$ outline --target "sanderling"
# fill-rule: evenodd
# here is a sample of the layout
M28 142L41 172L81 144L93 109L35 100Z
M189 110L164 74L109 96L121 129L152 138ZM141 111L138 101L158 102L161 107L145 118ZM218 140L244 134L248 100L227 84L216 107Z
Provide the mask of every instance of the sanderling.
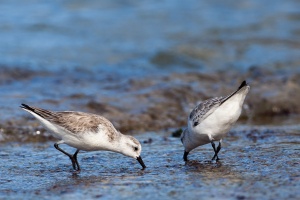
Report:
M187 157L190 151L199 146L211 143L215 153L212 160L216 159L218 162L218 152L220 151L222 139L238 119L241 113L243 103L246 96L250 88L244 80L237 90L231 94L225 97L217 97L210 99L204 101L195 107L190 114L188 118L188 127L183 131L181 136L181 140L184 146L184 153L183 157L184 161L187 161ZM219 141L219 144L216 150L214 141Z
M112 123L104 117L98 115L80 112L67 111L59 112L55 112L22 104L21 108L30 113L36 118L61 141L54 144L54 147L69 157L72 162L73 169L80 172L80 167L77 159L77 155L80 150L89 151L95 151L100 150L116 152L137 159L144 170L146 167L140 155L141 153L141 145L139 141L133 137L128 135L124 135L115 129ZM75 153L72 155L66 152L59 147L59 145L64 143L77 149Z

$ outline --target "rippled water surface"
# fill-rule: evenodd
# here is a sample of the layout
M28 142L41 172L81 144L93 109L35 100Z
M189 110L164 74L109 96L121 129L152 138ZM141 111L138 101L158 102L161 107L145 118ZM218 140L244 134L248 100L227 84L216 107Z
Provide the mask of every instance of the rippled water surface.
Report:
M221 199L299 199L300 175L299 171L300 61L300 2L295 0L231 1L176 1L170 0L153 2L141 1L78 1L39 1L33 0L25 1L5 0L0 2L0 110L0 199L54 199L58 198L91 199ZM78 155L82 170L78 175L72 172L69 160L52 146L55 139L34 119L18 107L22 102L52 110L76 110L100 114L110 119L121 132L134 135L142 142L143 150L142 156L148 168L142 172L135 160L109 152L84 152ZM246 99L241 117L237 124L225 139L220 155L222 159L219 163L211 162L212 150L210 145L199 147L190 154L188 164L182 161L183 150L179 138L173 137L177 129L185 126L188 113L199 101L215 96L223 96L233 92L244 78L252 87ZM75 150L64 146L70 152Z
M183 150L178 138L167 137L153 133L144 134L136 137L143 142L143 159L147 167L143 172L136 161L118 154L106 152L85 153L79 154L79 159L82 169L81 173L73 173L71 169L71 163L69 159L54 149L52 143L12 144L2 146L0 156L5 164L0 166L2 174L0 179L1 189L0 197L33 198L43 198L47 199L58 198L88 198L119 199L151 199L155 198L174 199L188 198L195 199L201 197L209 199L217 198L232 199L295 199L299 197L299 131L299 126L289 130L278 128L254 128L244 127L231 131L224 144L220 154L221 161L217 163L209 161L213 155L213 151L210 145L206 145L190 153L189 162L185 163L182 159ZM65 148L71 152L75 150L69 148ZM150 137L152 142L148 143Z

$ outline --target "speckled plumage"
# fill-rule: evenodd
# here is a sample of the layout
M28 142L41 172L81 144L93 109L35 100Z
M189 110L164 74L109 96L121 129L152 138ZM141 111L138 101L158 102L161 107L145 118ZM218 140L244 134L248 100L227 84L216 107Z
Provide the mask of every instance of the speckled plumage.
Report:
M54 144L55 148L71 158L74 170L80 171L80 168L77 159L78 150L92 151L101 150L117 152L130 157L136 158L140 163L144 170L145 166L140 156L141 150L141 145L138 140L131 136L125 135L116 130L111 122L105 118L101 116L93 114L81 112L68 111L56 112L43 109L22 104L21 108L29 112L35 117L61 141ZM77 150L73 156L61 149L58 145L63 143L67 144L77 149Z
M87 132L92 133L96 133L101 129L106 132L111 142L112 141L118 136L115 134L118 134L116 130L110 121L103 117L98 115L88 113L80 112L67 111L57 112L50 111L43 109L31 106L35 113L52 123L57 125L67 130L72 134L78 134Z
M197 126L202 121L210 115L216 108L220 106L223 100L227 98L225 97L216 97L209 99L202 102L195 107L190 114L189 118L193 121L193 126Z
M221 148L221 140L234 124L240 116L244 100L250 88L244 80L237 90L229 95L224 97L215 97L204 101L199 104L193 109L188 118L188 126L183 132L181 136L181 140L184 146L185 150L184 156L184 160L187 160L187 156L190 151L199 146L206 144L211 143L215 151L215 156L212 158L218 158L217 154ZM219 141L219 145L217 149L215 147L214 141Z

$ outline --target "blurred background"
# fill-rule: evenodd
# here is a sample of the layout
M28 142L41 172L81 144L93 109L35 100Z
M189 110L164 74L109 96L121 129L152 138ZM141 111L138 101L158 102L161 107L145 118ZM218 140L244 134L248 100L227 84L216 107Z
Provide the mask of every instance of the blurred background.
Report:
M119 0L115 1L99 0L53 0L49 1L33 0L22 1L12 0L1 0L0 5L0 141L1 145L23 145L19 142L45 142L53 139L34 118L19 108L21 103L53 110L74 110L95 113L107 117L122 133L139 135L156 134L169 137L176 130L185 126L187 117L192 108L201 101L216 96L226 96L235 90L243 80L247 80L251 88L244 105L244 110L237 127L231 134L231 141L240 137L251 143L264 138L274 138L267 141L268 145L279 144L283 140L299 142L300 86L300 0L250 0L246 1L194 0L178 1L174 0L150 1ZM9 154L1 153L3 158ZM266 145L264 139L260 145ZM248 146L240 142L241 147ZM299 158L292 163L299 163ZM298 155L293 151L290 155ZM283 128L289 133L282 132ZM269 129L276 126L276 130ZM22 148L18 151L26 151ZM246 185L244 189L250 188Z
M184 1L101 1L92 0L86 1L44 1L32 0L20 1L1 1L0 8L0 85L1 97L0 102L2 113L0 119L4 125L8 119L13 126L19 127L23 122L16 124L20 117L28 115L18 108L21 102L54 110L78 110L101 114L112 120L121 131L134 133L147 130L160 130L185 126L187 113L200 101L215 96L224 96L235 90L243 79L247 80L252 88L246 103L248 111L243 114L247 119L267 117L269 123L272 117L299 114L300 85L299 81L300 65L300 23L299 2L294 0L280 1L198 1L194 0Z

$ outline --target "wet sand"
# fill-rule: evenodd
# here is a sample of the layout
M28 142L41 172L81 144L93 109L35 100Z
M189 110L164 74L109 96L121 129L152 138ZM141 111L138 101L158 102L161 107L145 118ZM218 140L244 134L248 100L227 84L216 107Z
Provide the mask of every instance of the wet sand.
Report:
M65 74L56 73L36 72L38 77L43 76L46 85L49 79L51 87L55 87L55 91L44 91L45 85L37 85L28 81L32 80L31 76L19 75L29 84L19 95L10 93L7 99L3 99L3 108L6 113L2 117L0 142L19 140L30 141L32 135L35 135L37 130L45 132L42 126L32 117L18 108L21 102L51 110L73 110L93 113L102 115L111 120L120 131L126 134L135 134L150 131L156 131L167 130L186 126L186 117L193 108L202 100L218 96L225 96L236 90L242 80L247 80L251 88L250 92L245 101L244 108L240 120L249 124L261 124L276 120L277 125L282 124L289 120L295 121L299 120L300 108L299 100L300 96L300 73L296 73L265 70L254 67L243 73L230 71L211 73L192 72L182 73L174 73L167 75L156 76L155 79L146 76L142 79L134 79L130 78L121 82L116 79L109 80L99 87L85 81L90 78L96 79L92 72L85 72L80 79L72 78L71 72L68 80L64 80ZM100 92L93 93L98 87ZM35 93L30 92L35 88ZM60 87L62 81L64 87ZM46 137L52 136L46 133Z

